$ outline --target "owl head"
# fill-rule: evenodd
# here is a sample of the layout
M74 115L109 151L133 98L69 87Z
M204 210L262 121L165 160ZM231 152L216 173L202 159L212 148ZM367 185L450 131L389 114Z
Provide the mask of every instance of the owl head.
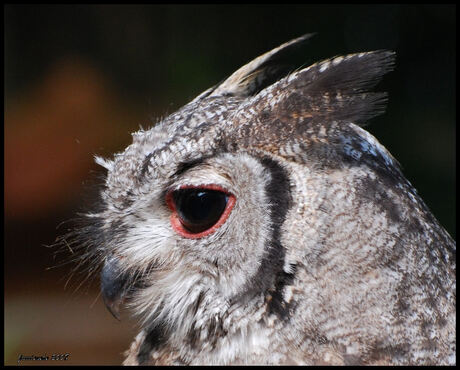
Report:
M205 343L209 338L229 335L269 316L281 321L298 316L296 327L321 329L320 307L328 307L329 317L341 317L350 329L393 314L373 305L366 309L365 303L381 301L383 295L390 296L400 278L397 271L407 272L411 267L404 260L406 254L413 253L418 229L428 230L413 214L414 210L424 215L426 211L415 191L401 173L397 162L381 144L358 125L383 112L387 95L370 91L385 73L393 69L394 53L387 51L366 52L335 57L292 72L282 63L285 57L308 40L309 34L282 45L248 63L219 84L205 91L185 106L148 129L133 133L133 143L111 159L95 158L107 171L105 185L101 193L101 209L85 216L91 221L84 233L91 258L102 266L101 289L106 304L116 316L121 303L138 315L146 332L170 342L188 338L194 343ZM355 297L359 316L347 316L342 312ZM383 329L378 322L363 338ZM370 287L373 282L384 284L376 294ZM252 310L251 319L243 313ZM429 229L437 233L436 225Z

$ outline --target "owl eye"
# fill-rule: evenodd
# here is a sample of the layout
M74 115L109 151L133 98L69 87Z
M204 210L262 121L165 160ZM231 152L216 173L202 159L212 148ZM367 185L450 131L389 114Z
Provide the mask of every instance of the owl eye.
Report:
M166 201L173 212L171 218L171 224L176 231L183 236L190 238L199 238L210 234L225 222L235 202L235 197L217 186L210 185L203 187L187 187L168 193Z

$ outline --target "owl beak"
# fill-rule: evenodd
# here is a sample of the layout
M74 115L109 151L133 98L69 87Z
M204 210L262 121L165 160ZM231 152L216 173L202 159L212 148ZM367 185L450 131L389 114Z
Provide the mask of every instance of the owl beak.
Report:
M101 292L105 304L110 313L118 320L120 320L119 316L121 303L122 304L128 290L128 285L129 279L127 274L123 273L119 267L118 259L111 257L104 264L101 274Z

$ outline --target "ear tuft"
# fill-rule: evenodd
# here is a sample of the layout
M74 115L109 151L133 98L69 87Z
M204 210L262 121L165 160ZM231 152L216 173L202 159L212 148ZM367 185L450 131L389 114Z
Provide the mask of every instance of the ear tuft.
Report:
M211 96L224 95L240 96L243 97L253 95L275 82L289 73L296 66L289 64L289 57L315 34L311 34L307 34L287 42L268 52L258 57L242 67L225 80L212 91Z
M361 123L384 112L387 98L387 93L371 92L372 88L381 80L382 76L394 68L395 53L391 51L380 50L370 52L353 54L332 58L318 63L294 73L280 82L280 86L272 86L279 91L290 91L291 93L284 96L279 107L282 111L290 111L298 116L306 115L312 117L319 121L347 121L357 123Z

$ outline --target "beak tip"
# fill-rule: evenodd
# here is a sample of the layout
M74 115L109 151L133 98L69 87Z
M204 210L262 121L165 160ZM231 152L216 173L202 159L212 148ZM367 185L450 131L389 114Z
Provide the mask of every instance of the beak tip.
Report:
M120 322L120 307L123 301L127 291L128 281L127 275L121 273L116 259L111 259L106 261L101 273L101 291L104 303L111 314Z
M121 302L120 300L112 301L105 299L104 298L104 302L108 310L116 320L121 321L120 316L120 306Z

